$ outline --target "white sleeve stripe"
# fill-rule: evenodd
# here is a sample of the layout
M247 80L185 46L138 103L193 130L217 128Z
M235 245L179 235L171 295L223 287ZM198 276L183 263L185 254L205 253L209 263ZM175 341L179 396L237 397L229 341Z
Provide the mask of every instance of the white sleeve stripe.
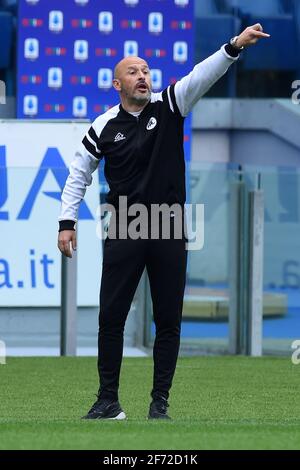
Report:
M89 141L95 148L96 152L100 154L102 152L97 148L96 144L90 136L88 132L86 135L86 136Z
M172 112L174 113L174 107L171 99L170 92L170 85L167 89L167 93L170 106Z

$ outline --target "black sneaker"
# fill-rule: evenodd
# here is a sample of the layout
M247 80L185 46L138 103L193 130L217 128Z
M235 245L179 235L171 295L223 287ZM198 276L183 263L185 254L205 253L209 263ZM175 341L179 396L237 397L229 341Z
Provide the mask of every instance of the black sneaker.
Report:
M149 410L148 419L172 419L168 416L167 412L167 408L170 406L165 398L158 398L160 399L155 399L151 402Z
M81 418L84 419L102 419L121 420L126 419L126 416L120 405L118 401L113 401L105 399L98 399L93 405L87 414Z

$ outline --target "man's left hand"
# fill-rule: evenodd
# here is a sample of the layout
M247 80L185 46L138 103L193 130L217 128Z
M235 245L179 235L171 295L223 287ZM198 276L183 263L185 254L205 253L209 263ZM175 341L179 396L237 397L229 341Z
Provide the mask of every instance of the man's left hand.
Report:
M263 28L261 24L257 23L257 24L247 27L239 36L236 42L236 47L240 48L250 46L256 44L260 39L264 38L268 38L271 36L268 34L263 32Z

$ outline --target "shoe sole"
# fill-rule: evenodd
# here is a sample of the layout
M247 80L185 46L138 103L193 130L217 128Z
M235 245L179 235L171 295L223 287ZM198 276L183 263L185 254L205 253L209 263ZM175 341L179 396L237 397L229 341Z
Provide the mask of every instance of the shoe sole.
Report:
M123 420L127 418L125 413L123 412L119 413L116 417L107 418L103 418L101 419L117 420Z
M84 416L80 419L97 420L123 420L127 419L126 414L122 411L123 412L119 412L116 416L112 417L106 417L108 416L100 417L95 417L91 418L86 416Z

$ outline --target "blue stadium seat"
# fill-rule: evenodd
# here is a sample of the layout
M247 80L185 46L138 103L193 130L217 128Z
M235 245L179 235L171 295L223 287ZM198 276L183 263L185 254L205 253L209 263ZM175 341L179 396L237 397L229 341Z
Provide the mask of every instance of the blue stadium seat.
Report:
M223 44L227 43L229 39L238 33L240 29L240 19L231 14L227 14L228 8L225 0L203 0L195 2L196 8L196 48L197 54L195 58L197 62L202 61L217 51ZM228 94L231 95L233 87L230 73L227 78L227 82Z
M15 16L17 13L17 8L18 4L17 0L0 0L0 8L3 10L8 11L14 14Z
M215 0L202 0L195 3L196 18L197 17L201 17L206 16L213 15L218 13L218 11Z
M232 37L238 33L240 29L240 20L231 15L223 14L218 15L202 17L196 19L196 28L197 32L196 39L196 49L200 50L200 60L204 59L215 52Z
M13 25L13 18L10 12L0 12L0 45L1 43L0 52L0 69L5 69L10 66L11 50L12 43Z
M282 8L285 13L292 14L294 9L294 0L281 0L281 2Z
M239 15L242 21L243 27L257 23L261 23L265 31L271 34L270 40L263 40L255 47L255 51L251 48L246 50L243 55L243 59L242 63L245 70L297 70L299 67L297 58L299 55L299 51L296 22L294 16L286 13L287 8L293 4L287 0L226 0L234 13Z
M200 0L195 2L195 7L196 17L198 17L209 16L218 14L231 13L231 7L227 5L227 0Z
M229 5L238 9L242 15L242 16L247 15L260 16L258 17L265 16L273 16L282 14L284 12L281 0L228 0Z
M295 21L291 18L287 17L269 18L251 17L251 23L261 22L264 26L264 30L272 36L269 40L261 41L256 45L255 52L250 48L245 51L243 64L244 69L253 70L280 70L284 71L291 70L299 70L299 48L297 40L297 31Z

